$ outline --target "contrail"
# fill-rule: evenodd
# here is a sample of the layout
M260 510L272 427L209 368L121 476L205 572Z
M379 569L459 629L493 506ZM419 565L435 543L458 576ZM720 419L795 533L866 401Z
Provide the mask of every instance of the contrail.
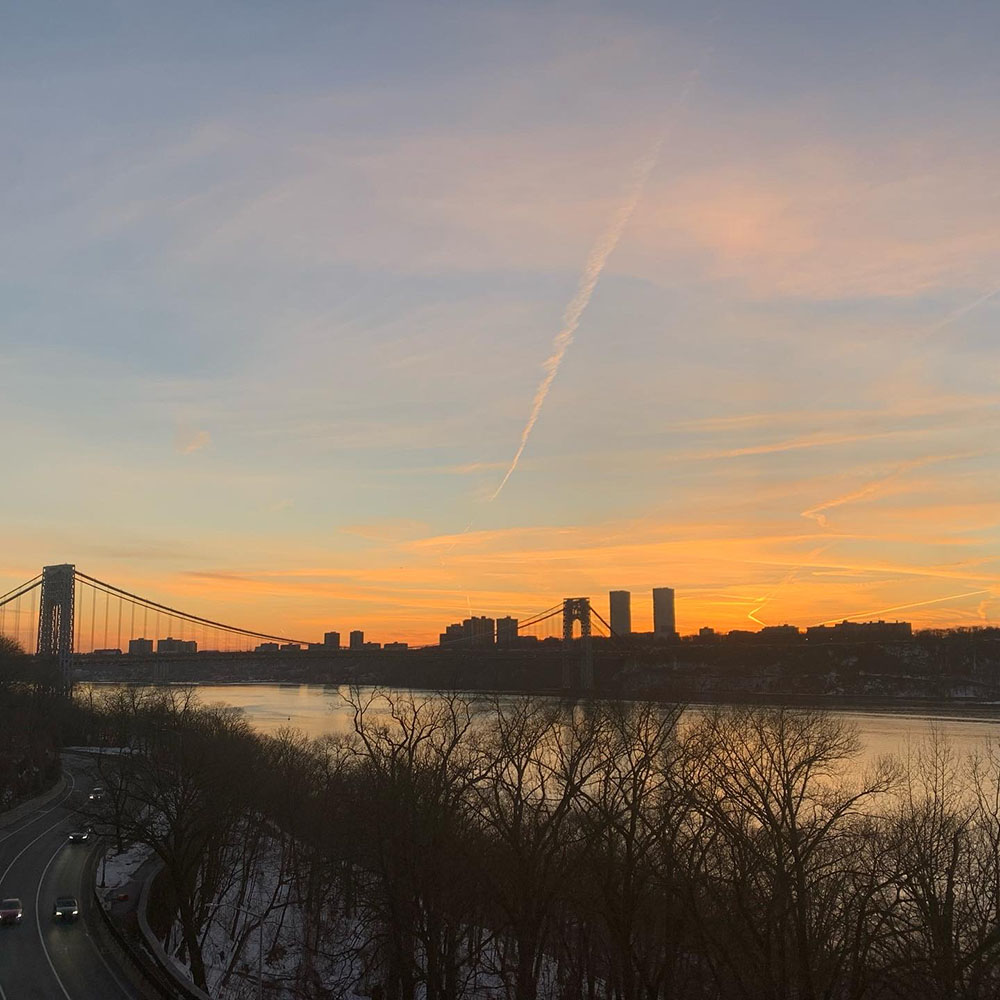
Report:
M795 577L809 562L829 549L834 543L821 546L807 554L805 561L796 566L764 596L756 600L760 603L746 614L748 618L762 626L767 624L756 616L774 596L777 592L791 582Z
M992 593L988 590L979 590L947 596L940 598L868 611L853 613L846 618L862 617L936 604L951 600L960 599ZM821 625L834 624L846 619L840 618L835 618L816 624Z
M871 481L854 491L823 502L801 512L800 517L813 519L822 527L829 527L824 511L876 495L887 485L904 474L915 469L941 459L927 458L902 463L889 474L879 479Z
M882 478L871 481L854 491L820 503L800 513L801 517L813 519L822 527L829 527L824 511L879 494L883 488L905 474L928 465L960 459L978 457L980 452L960 452L954 454L929 456L900 463L894 470Z
M969 303L955 310L939 322L922 332L922 337L929 337L941 331L959 320L969 313L1000 295L1000 286L997 286Z
M647 155L637 163L635 178L623 202L607 230L592 247L580 278L576 293L564 311L561 328L553 340L551 355L543 363L544 375L536 392L528 420L522 432L519 445L509 466L498 487L490 497L489 502L495 500L516 468L554 380L590 300L606 263L618 244L624 231L640 200L645 186L658 158L664 140L661 136L654 144Z

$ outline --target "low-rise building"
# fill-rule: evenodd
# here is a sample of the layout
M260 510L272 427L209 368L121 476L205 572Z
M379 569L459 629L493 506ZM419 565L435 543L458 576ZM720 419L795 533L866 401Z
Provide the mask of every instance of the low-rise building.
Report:
M168 637L157 640L157 654L188 654L197 652L197 641L193 640L184 640L171 637Z

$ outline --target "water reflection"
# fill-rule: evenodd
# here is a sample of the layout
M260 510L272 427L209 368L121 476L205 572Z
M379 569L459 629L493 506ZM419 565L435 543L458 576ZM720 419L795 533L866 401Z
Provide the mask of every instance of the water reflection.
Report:
M284 727L297 728L313 738L329 734L346 734L353 730L353 710L346 700L349 690L346 686L326 685L206 685L198 688L198 695L203 704L223 703L242 708L253 726L262 732L273 733ZM836 709L831 714L844 718L857 727L868 759L884 754L905 754L908 746L918 743L934 733L947 739L959 756L981 750L987 739L1000 737L1000 707L993 709L980 707L962 715L963 710L891 711ZM400 695L410 693L416 698L433 697L434 691L393 691ZM500 695L502 701L515 701L519 695ZM696 705L690 711L700 711Z

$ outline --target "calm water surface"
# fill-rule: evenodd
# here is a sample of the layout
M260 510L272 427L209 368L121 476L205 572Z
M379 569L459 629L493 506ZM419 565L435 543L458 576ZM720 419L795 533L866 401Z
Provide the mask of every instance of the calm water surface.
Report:
M349 690L345 687L314 685L204 685L197 689L202 704L222 703L242 708L251 724L262 732L273 733L285 726L299 729L311 737L352 731L352 710L343 697ZM996 708L912 711L835 709L830 714L844 718L857 727L865 749L865 756L872 759L882 754L905 754L908 746L918 743L935 732L946 738L960 755L981 750L989 737L1000 742L1000 705ZM413 691L414 698L433 697L433 692ZM505 695L513 700L517 695Z

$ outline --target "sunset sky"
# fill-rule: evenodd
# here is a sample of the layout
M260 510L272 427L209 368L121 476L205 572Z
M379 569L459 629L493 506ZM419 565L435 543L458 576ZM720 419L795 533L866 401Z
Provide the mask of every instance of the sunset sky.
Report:
M632 590L634 628L651 627L650 588L674 586L680 632L899 616L920 627L1000 623L1000 347L1000 4L689 2L161 2L37 0L5 10L0 38L0 413L3 419L0 592L61 561L156 600L239 625L310 639L331 628L419 644L469 613L524 615L584 594L606 615L608 589ZM563 352L519 461L503 487L561 330ZM565 318L575 297L580 323L570 339Z

